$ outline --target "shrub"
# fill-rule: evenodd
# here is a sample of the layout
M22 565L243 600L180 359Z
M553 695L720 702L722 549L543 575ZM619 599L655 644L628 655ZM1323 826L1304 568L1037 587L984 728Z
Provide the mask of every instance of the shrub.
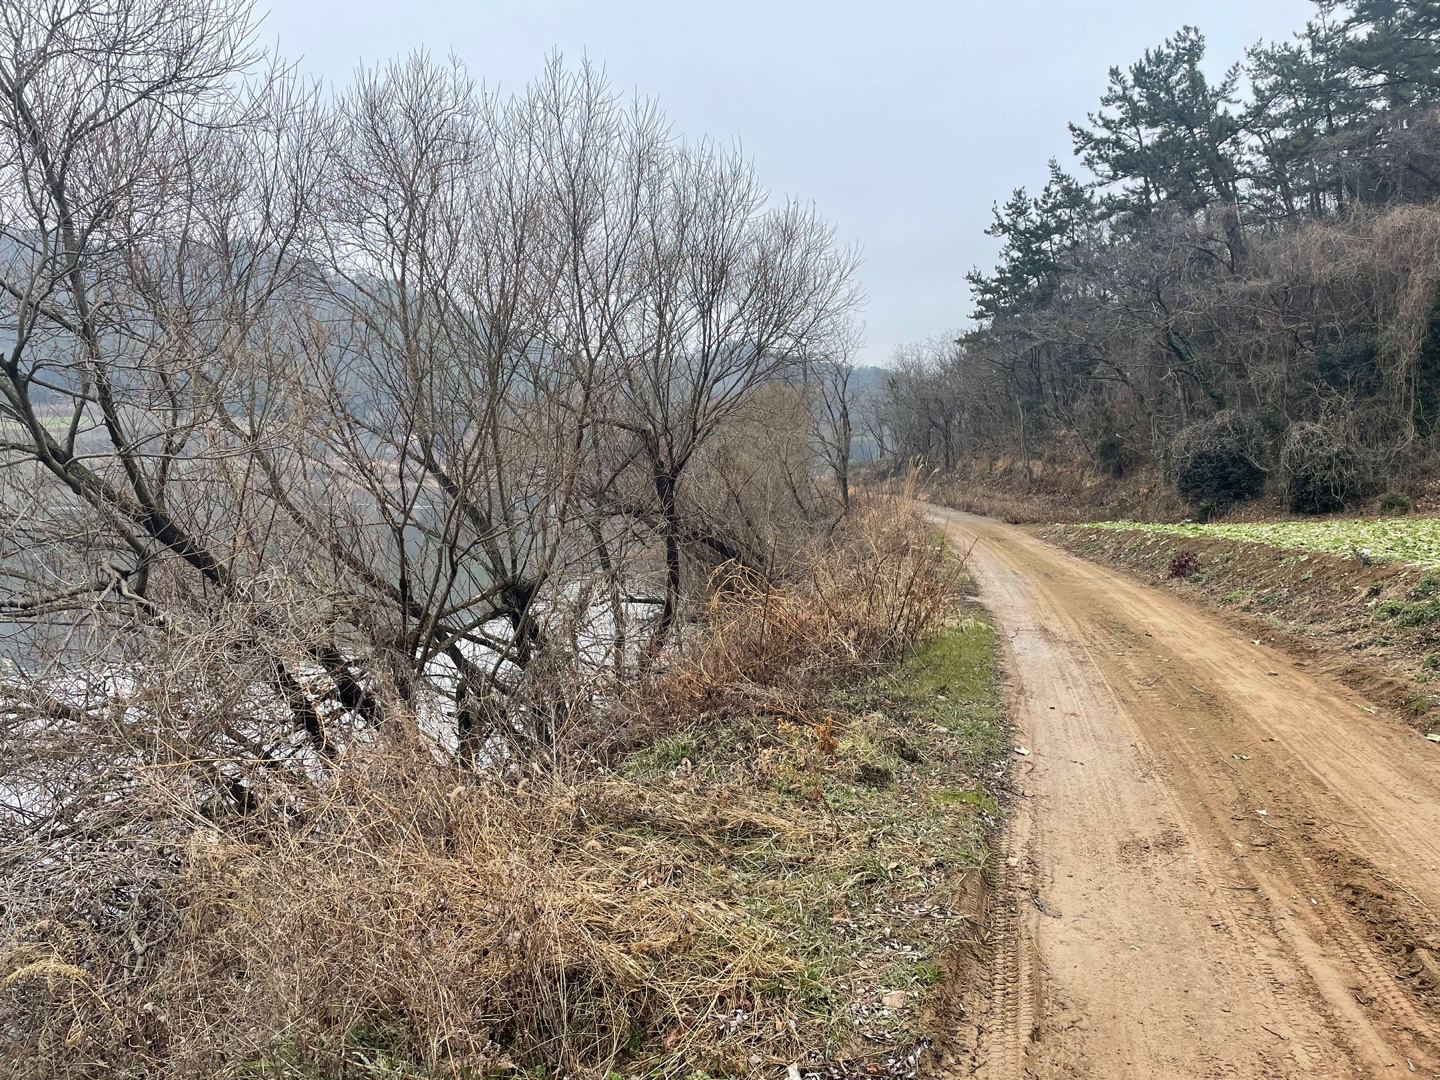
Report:
M1170 446L1171 472L1176 489L1186 501L1200 509L1205 517L1221 513L1231 504L1256 498L1263 492L1266 479L1266 438L1263 426L1250 414L1225 410L1206 420L1190 425L1179 432Z
M1401 493L1391 491L1387 491L1380 497L1378 506L1380 513L1403 515L1409 514L1412 509L1412 503L1409 497Z
M1118 433L1107 433L1099 438L1094 447L1093 456L1099 468L1114 479L1123 478L1137 463L1137 455L1127 444L1123 436Z
M1375 334L1362 332L1348 334L1338 339L1319 344L1315 351L1315 373L1319 382L1352 399L1373 397L1381 390L1383 383L1380 343Z
M1289 507L1295 513L1317 514L1341 510L1361 493L1364 485L1364 469L1360 457L1331 430L1319 424L1302 422L1292 425L1283 443L1280 458L1280 468Z
M1168 567L1168 577L1184 579L1193 575L1199 571L1200 565L1198 557L1192 552L1182 551L1174 556Z
M720 707L724 698L738 692L743 699L758 687L793 692L805 686L838 685L878 664L895 661L937 631L952 609L959 585L960 565L931 535L929 526L910 499L863 496L856 499L854 512L837 529L828 542L808 552L808 565L795 568L790 581L771 582L735 563L723 564L714 574L704 633L691 640L663 679L643 692L637 711L673 718Z

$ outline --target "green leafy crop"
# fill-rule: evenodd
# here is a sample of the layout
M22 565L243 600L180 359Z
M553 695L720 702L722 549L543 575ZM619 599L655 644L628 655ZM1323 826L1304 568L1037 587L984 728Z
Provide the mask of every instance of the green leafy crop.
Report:
M1203 538L1210 537L1260 544L1283 549L1302 549L1363 558L1377 562L1402 561L1425 567L1440 568L1440 518L1387 518L1257 523L1151 524L1117 522L1098 522L1086 527L1116 530L1128 530Z

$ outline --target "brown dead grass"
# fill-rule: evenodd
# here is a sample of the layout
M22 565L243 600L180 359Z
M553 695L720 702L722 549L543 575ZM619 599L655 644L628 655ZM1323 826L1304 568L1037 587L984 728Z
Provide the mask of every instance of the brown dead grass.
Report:
M1158 468L1146 468L1116 479L1087 464L1061 460L1031 460L1028 475L1023 461L1007 456L976 456L952 471L931 475L925 485L925 497L933 502L1015 524L1079 523L1101 519L1122 519L1163 522L1184 520L1193 513L1164 481Z
M707 628L659 680L612 701L612 721L647 733L607 767L540 769L503 783L439 761L397 724L303 791L275 792L256 813L225 821L205 817L192 798L195 763L149 769L147 783L50 853L54 863L11 874L0 924L0 1016L10 1076L203 1077L480 1076L526 1068L548 1075L599 1076L618 1065L662 1075L742 1073L890 1050L888 1069L914 1067L903 1026L880 999L928 981L916 964L944 951L965 881L983 861L984 794L939 797L975 788L962 722L908 714L882 695L837 701L834 687L869 678L937 632L952 610L957 573L910 504L875 498L786 585L766 586L733 573L718 585ZM4 869L19 871L28 853L13 851Z
M838 526L835 536L806 554L789 581L769 582L730 563L714 574L704 634L694 638L667 675L653 689L652 711L668 717L715 707L720 700L793 693L852 680L858 671L873 670L895 661L936 629L953 607L959 588L961 566L913 513L913 491L907 486L898 498L872 493L857 496L852 516Z

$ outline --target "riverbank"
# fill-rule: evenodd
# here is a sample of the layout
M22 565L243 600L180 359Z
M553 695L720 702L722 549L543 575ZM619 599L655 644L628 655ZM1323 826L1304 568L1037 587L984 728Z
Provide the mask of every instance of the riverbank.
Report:
M911 1075L954 1037L959 993L983 957L985 878L1006 762L992 628L964 599L964 567L938 544L910 503L874 498L791 580L767 586L742 575L718 585L704 623L656 675L621 689L558 754L480 773L435 757L417 726L394 723L348 748L303 785L257 787L237 811L199 800L215 763L153 755L137 765L126 799L85 814L86 832L32 840L8 862L0 1005L26 1076L58 1075L85 1060L151 1076L458 1077L522 1071L534 1076L687 1075Z

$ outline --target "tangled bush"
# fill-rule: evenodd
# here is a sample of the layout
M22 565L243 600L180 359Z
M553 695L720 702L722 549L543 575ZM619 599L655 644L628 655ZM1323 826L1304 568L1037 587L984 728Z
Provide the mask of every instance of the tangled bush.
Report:
M1231 504L1256 498L1263 492L1268 470L1265 466L1267 444L1263 426L1250 414L1224 410L1211 418L1183 428L1172 442L1170 450L1171 473L1176 489L1184 499L1208 517L1222 512Z
M894 661L935 632L952 609L959 586L960 565L931 537L929 527L908 495L898 500L883 496L857 497L854 511L828 543L815 545L787 581L767 581L732 562L717 570L704 635L692 641L665 679L646 692L653 698L643 711L673 717L698 707L715 708L723 697L745 696L758 689L798 690L807 685L838 685L883 663Z
M1399 515L1406 515L1410 513L1413 507L1412 500L1401 492L1387 491L1379 499L1378 508L1381 513Z
M1341 510L1363 492L1364 470L1362 459L1330 429L1320 424L1303 422L1291 427L1281 447L1280 467L1288 504L1292 512L1314 514Z
M1168 567L1167 576L1172 579L1186 579L1192 576L1200 570L1199 558L1194 552L1183 551L1174 556Z
M1129 473L1138 462L1138 456L1120 433L1110 432L1101 436L1096 443L1092 452L1097 465L1113 479L1120 479Z
M197 802L215 763L187 758L142 766L124 799L109 798L109 776L95 783L97 807L74 826L19 834L0 817L0 1023L6 1056L0 1075L17 1080L96 1075L184 1080L218 1075L479 1077L508 1072L585 1077L612 1075L622 1058L642 1075L717 1074L752 1055L791 1062L832 1036L828 1011L792 1009L812 983L795 927L736 904L731 873L690 873L696 851L710 852L721 867L782 852L788 866L834 848L829 806L776 813L770 783L707 787L636 784L612 771L532 759L515 782L436 757L417 717L397 716L371 740L357 741L316 776L282 777L244 812L221 813ZM924 642L952 613L961 564L936 542L914 502L861 494L829 544L816 541L786 579L772 582L727 566L707 615L651 686L619 688L594 717L571 716L616 743L630 713L653 740L680 735L697 716L751 710L804 722L831 687L862 676ZM600 735L564 744L567 757L601 753ZM713 1022L743 1008L753 1021L739 1028ZM883 782L883 763L861 775L860 783ZM836 747L828 716L817 745Z

